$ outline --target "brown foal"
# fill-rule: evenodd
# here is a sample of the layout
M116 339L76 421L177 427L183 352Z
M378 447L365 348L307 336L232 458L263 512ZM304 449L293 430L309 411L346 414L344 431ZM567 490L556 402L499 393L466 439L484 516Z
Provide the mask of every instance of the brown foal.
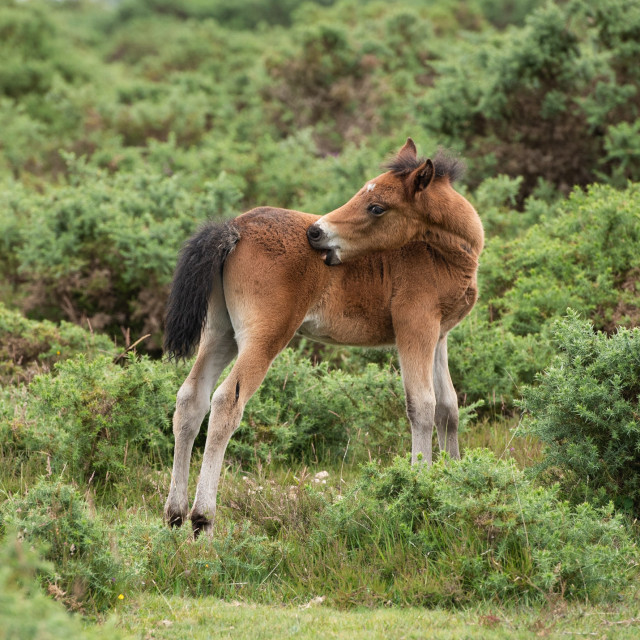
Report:
M254 209L225 224L207 224L185 244L180 256L167 309L165 351L172 357L187 357L199 342L197 357L191 371L179 391L173 421L175 451L170 490L164 511L167 522L178 527L189 516L195 533L212 532L218 484L226 447L242 416L245 405L261 383L272 361L296 333L328 343L364 346L397 346L412 434L412 460L432 461L432 432L435 423L440 449L459 459L457 397L448 370L447 333L469 313L477 298L477 267L484 240L482 224L472 205L451 187L461 170L460 162L439 153L433 160L418 158L413 140L409 139L381 175L367 182L346 204L322 217L294 211L265 207ZM201 472L193 505L189 514L187 487L192 444L209 407L211 411ZM210 397L220 373L237 356L230 373Z

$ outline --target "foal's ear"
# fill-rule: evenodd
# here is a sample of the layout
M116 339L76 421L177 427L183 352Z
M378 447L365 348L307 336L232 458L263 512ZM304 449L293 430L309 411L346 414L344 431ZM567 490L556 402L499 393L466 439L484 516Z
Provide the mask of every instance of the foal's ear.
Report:
M431 159L427 159L424 163L413 172L410 177L413 187L415 193L419 193L428 187L435 177L435 168Z
M408 137L406 142L403 146L398 152L398 156L404 155L406 154L415 157L417 156L417 149L415 144L411 137Z

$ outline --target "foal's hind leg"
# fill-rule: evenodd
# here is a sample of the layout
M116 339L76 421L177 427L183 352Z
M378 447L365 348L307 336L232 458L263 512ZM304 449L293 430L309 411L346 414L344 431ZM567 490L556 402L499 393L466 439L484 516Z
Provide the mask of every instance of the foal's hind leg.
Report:
M175 412L173 418L173 429L175 441L174 460L169 494L164 509L164 515L166 522L173 526L180 526L186 517L188 510L188 480L190 461L193 443L203 420L209 408L211 392L220 374L238 352L228 317L224 323L225 318L219 318L217 323L212 322L204 331L196 360L188 376L178 392Z
M239 356L230 373L213 395L206 443L201 472L194 503L190 516L195 536L204 531L211 535L216 509L216 500L218 485L226 448L233 433L239 425L246 404L262 382L272 361L293 336L296 327L285 332L279 332L275 335L245 339L241 345Z
M457 395L451 379L448 366L447 337L446 334L439 339L435 351L433 367L433 377L436 400L435 417L440 451L447 451L452 458L456 459L460 458L458 442L458 408Z

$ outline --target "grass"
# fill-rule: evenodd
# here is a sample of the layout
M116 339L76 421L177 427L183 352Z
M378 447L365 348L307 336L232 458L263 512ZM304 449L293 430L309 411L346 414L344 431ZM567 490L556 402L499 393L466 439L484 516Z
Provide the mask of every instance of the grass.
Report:
M640 608L635 600L618 608L591 607L584 604L569 606L560 601L536 609L502 609L488 606L454 611L437 609L409 608L388 608L344 611L311 602L299 607L277 607L236 602L225 602L212 598L187 598L144 595L123 602L117 612L118 626L127 634L135 637L174 640L182 639L226 638L260 640L280 638L312 639L323 638L348 638L354 640L380 638L458 640L466 639L491 640L505 639L590 637L625 640L636 640L640 633Z
M132 465L126 481L103 490L90 485L85 494L94 513L107 529L114 548L126 567L127 576L118 587L124 597L98 615L99 625L87 623L91 633L101 629L105 621L115 626L124 637L149 638L396 638L497 638L576 637L636 638L640 632L640 610L637 591L621 592L619 606L593 606L583 599L569 603L557 594L528 607L504 600L440 608L434 600L425 601L426 607L409 606L426 573L408 544L382 536L375 545L377 558L368 562L366 546L356 557L340 560L344 551L340 544L321 543L313 557L303 557L304 538L315 533L314 519L322 505L347 492L360 475L359 465L352 462L325 467L257 463L250 471L230 464L223 471L214 541L192 541L188 527L171 533L160 521L170 477L170 468L140 459L140 464ZM540 455L539 445L532 439L512 438L517 419L499 421L483 421L469 427L460 435L463 450L485 445L498 457L514 459L519 467L526 467ZM36 482L27 472L19 478L0 477L3 493L23 492ZM201 453L195 452L190 480L190 497L194 493ZM329 472L324 481L315 477L321 471Z

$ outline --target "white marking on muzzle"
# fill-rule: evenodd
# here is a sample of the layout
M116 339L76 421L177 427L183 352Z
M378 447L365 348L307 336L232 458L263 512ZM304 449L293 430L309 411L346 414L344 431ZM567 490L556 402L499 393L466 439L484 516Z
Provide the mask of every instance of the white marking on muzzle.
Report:
M322 230L328 243L329 243L330 248L335 248L332 243L338 235L332 227L330 223L323 218L321 218L314 224Z
M332 225L323 218L322 218L315 223L323 232L325 234L324 249L321 254L324 260L330 250L332 252L341 263L341 252L340 239L337 233L332 227Z

